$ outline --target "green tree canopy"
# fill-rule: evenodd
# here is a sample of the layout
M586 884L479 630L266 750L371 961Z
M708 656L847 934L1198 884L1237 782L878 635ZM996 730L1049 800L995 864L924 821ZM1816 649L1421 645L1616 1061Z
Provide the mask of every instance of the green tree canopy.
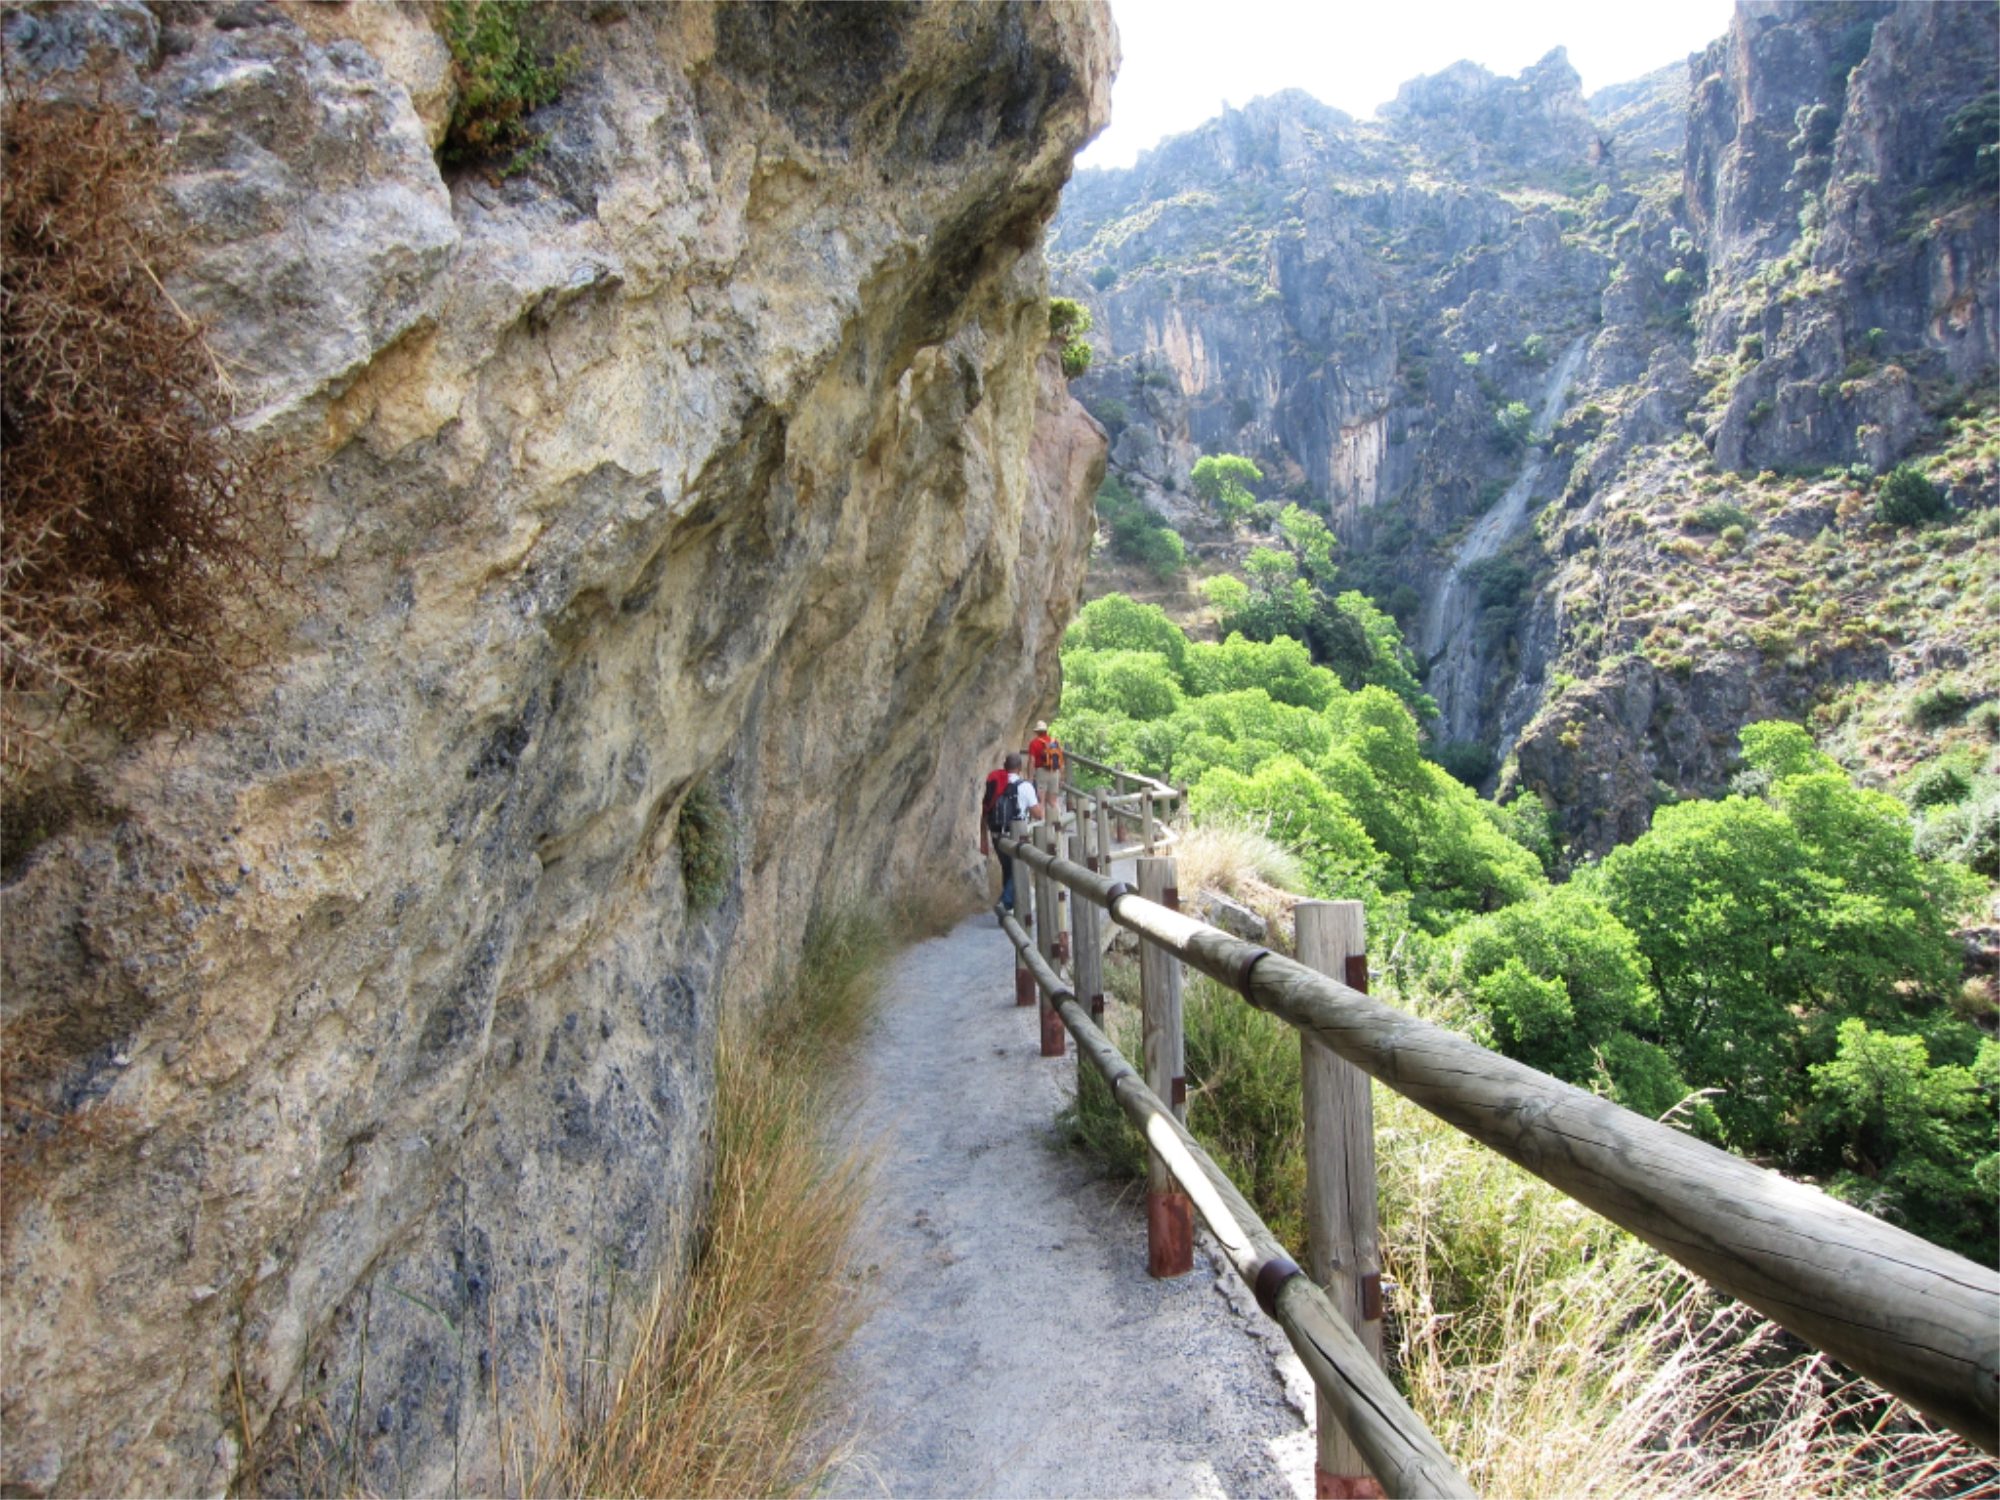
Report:
M1338 540L1320 517L1294 504L1288 504L1279 516L1278 527L1298 560L1299 571L1309 580L1330 590L1338 574L1335 559L1338 549Z
M1268 642L1254 642L1232 633L1222 644L1194 643L1187 648L1185 680L1189 692L1199 695L1226 693L1248 688L1262 688L1276 701L1316 710L1326 708L1343 690L1332 672L1314 665L1307 649L1300 642L1284 636Z
M1983 1038L1972 1066L1936 1062L1922 1037L1878 1032L1857 1016L1839 1024L1835 1056L1809 1068L1816 1119L1828 1145L1838 1150L1840 1163L1829 1189L1837 1195L1905 1222L1911 1229L1971 1257L1992 1263L1996 1235L1996 1203L2000 1203L2000 1157L1994 1151L1996 1123L2000 1123L2000 1043Z
M1385 688L1370 686L1340 699L1327 712L1335 743L1320 767L1327 781L1348 803L1385 859L1384 889L1412 892L1411 917L1434 931L1468 913L1488 910L1529 895L1544 883L1537 859L1501 832L1473 792L1422 756L1415 722L1405 705Z
M1606 856L1598 874L1606 902L1637 935L1662 1002L1662 1036L1693 1084L1727 1090L1715 1105L1733 1144L1750 1151L1784 1146L1788 1113L1806 1067L1832 1055L1838 1023L1852 1016L1892 1021L1925 994L1938 995L1956 979L1958 959L1948 920L1969 893L1964 872L1916 859L1907 813L1894 798L1855 787L1792 725L1760 725L1744 732L1745 759L1759 772L1776 773L1765 797L1734 796L1661 808L1648 834Z
M1263 473L1251 459L1227 453L1203 456L1194 464L1190 477L1197 495L1218 509L1233 524L1247 517L1255 498L1247 486L1263 481Z
M1113 593L1086 604L1064 634L1064 650L1080 649L1090 651L1127 650L1150 651L1166 658L1178 676L1184 666L1188 645L1186 637L1159 606L1140 603L1125 595Z
M1658 1027L1659 1009L1636 938L1596 896L1567 885L1468 922L1456 930L1463 981L1491 1023L1498 1046L1508 1055L1562 1078L1586 1085L1601 1074L1608 1082L1610 1096L1627 1107L1656 1118L1683 1101L1691 1091L1668 1055L1648 1038Z
M1251 550L1244 562L1244 570L1254 592L1267 595L1288 589L1297 578L1298 567L1290 553L1267 547L1258 547Z
M1157 652L1131 650L1075 650L1064 654L1065 679L1063 704L1066 711L1099 711L1142 721L1166 719L1181 706L1182 688L1169 660Z
M1261 765L1251 776L1221 768L1209 771L1190 790L1190 812L1197 821L1219 815L1235 817L1260 827L1299 858L1315 891L1359 898L1372 890L1380 859L1353 811L1311 769L1292 757L1280 756Z

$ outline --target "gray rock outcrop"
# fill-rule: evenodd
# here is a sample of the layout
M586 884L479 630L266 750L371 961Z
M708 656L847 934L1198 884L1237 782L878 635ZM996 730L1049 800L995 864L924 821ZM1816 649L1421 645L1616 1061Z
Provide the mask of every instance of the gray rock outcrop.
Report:
M174 144L171 196L196 252L176 299L209 322L250 428L290 445L303 489L293 590L269 627L270 663L236 718L200 732L128 746L95 771L94 808L15 865L1 894L6 1024L53 1038L6 1204L2 1483L10 1494L221 1493L256 1460L348 1488L410 1494L500 1488L500 1426L546 1393L545 1330L602 1325L611 1289L675 1270L701 1202L716 1025L795 961L809 919L844 902L975 887L970 801L985 762L1053 699L1059 638L1080 590L1104 435L1067 393L1047 344L1041 233L1076 150L1105 119L1116 45L1103 7L552 6L555 41L580 51L538 167L523 177L439 174L443 55L422 9L361 5L37 9L5 16L9 55L42 71L116 48L118 97L157 119ZM693 900L680 874L679 811L698 785L716 794L737 828L733 873L711 906Z

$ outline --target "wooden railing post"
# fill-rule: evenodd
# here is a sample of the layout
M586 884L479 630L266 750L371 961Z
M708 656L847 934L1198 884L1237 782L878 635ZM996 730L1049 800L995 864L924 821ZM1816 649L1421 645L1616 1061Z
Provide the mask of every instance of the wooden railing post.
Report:
M1050 877L1048 886L1051 896L1051 925L1050 940L1052 957L1060 966L1069 962L1072 929L1070 892L1059 882ZM1068 803L1059 772L1052 770L1046 773L1048 784L1046 795L1048 801L1045 842L1043 846L1052 856L1061 857L1064 852L1064 826L1068 816Z
M1147 855L1153 854L1156 843L1154 804L1154 794L1149 788L1141 792L1141 812L1142 840Z
M1036 932L1038 953L1052 965L1060 961L1065 945L1061 916L1065 908L1067 892L1052 878L1044 874L1037 877L1042 883L1040 906L1046 918ZM1059 1015L1047 995L1039 992L1040 1054L1045 1057L1061 1057L1066 1050L1066 1032ZM1062 814L1060 793L1049 789L1045 795L1044 820L1037 828L1036 845L1054 858L1060 853L1059 825ZM1055 779L1043 772L1039 778L1049 782Z
M1301 1033L1308 1270L1377 1362L1381 1362L1383 1329L1371 1080L1310 1035ZM1304 901L1295 906L1300 962L1363 993L1368 989L1364 907L1360 901ZM1318 1400L1316 1490L1319 1500L1377 1500L1384 1492L1322 1395Z
M1032 931L1035 899L1039 882L1036 871L1016 854L1013 859L1015 907L1022 925ZM1018 1007L1034 1004L1037 991L1031 972L1017 957L1015 1002ZM1009 835L1018 842L1028 839L1030 825L1023 819L1009 824Z
M1142 941L1140 951L1143 1022L1144 1076L1149 1087L1186 1123L1186 1090L1182 1020L1182 974L1180 961L1158 945ZM1177 1188L1163 1160L1150 1153L1147 1201L1149 1274L1157 1278L1177 1277L1192 1270L1192 1209L1188 1197ZM1137 863L1140 896L1178 911L1176 863L1172 858L1141 857Z
M1108 877L1111 871L1113 844L1106 792L1101 788L1095 793L1092 813L1096 831L1095 850L1099 861L1098 872Z
M1104 1023L1102 917L1097 905L1087 900L1075 899L1070 902L1072 988L1088 1010L1091 1020L1101 1028ZM1102 802L1093 799L1098 817L1092 818L1090 808L1080 807L1069 841L1069 859L1096 873L1101 868L1097 842L1101 829ZM1086 1070L1092 1066L1081 1047L1077 1055L1079 1089Z

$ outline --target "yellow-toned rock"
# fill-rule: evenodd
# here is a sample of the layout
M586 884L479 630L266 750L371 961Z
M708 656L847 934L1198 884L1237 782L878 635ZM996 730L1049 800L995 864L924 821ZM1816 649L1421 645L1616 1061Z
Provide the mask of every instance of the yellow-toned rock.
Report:
M424 12L359 5L191 9L168 47L137 23L119 96L155 112L177 143L173 201L197 254L176 300L208 320L253 429L283 438L300 460L300 555L269 663L227 722L125 749L92 770L98 796L9 872L0 1003L11 1034L50 1037L5 1221L0 1483L23 1493L222 1493L258 1463L265 1487L500 1490L498 1426L541 1397L545 1329L603 1317L609 1266L628 1287L677 1262L700 1201L716 1024L726 1007L755 1005L815 914L849 899L977 888L976 780L1055 692L1056 646L1079 589L1103 444L1048 359L1041 232L1075 151L1104 118L1115 49L1103 7L552 7L552 40L581 56L532 173L439 177ZM679 871L678 811L704 781L735 820L738 856L719 903L693 912ZM9 19L8 46L43 57L103 12L80 6Z

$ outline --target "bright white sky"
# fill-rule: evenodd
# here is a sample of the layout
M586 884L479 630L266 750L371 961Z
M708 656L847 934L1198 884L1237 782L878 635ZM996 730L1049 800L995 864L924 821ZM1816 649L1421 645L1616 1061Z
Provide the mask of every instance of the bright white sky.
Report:
M1565 46L1587 94L1682 59L1727 31L1731 0L1113 0L1123 59L1114 90L1112 124L1078 159L1080 166L1131 166L1139 152L1218 115L1224 100L1237 107L1292 86L1355 117L1367 118L1406 81L1467 58L1502 76L1514 76L1558 45Z

